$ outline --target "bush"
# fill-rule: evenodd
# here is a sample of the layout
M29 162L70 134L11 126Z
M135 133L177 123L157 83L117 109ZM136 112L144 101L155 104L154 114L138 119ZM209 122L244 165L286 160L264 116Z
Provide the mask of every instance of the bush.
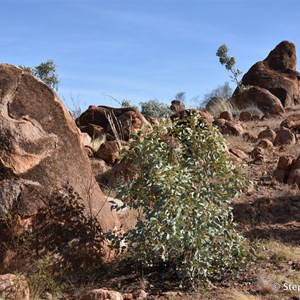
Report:
M216 129L207 125L195 114L187 119L170 127L159 125L150 133L145 133L137 138L131 145L126 158L132 164L138 167L139 171L134 181L121 187L118 195L128 206L142 212L135 227L124 234L123 238L127 246L129 255L145 264L165 263L174 268L181 279L195 285L199 279L207 279L220 278L228 271L245 267L249 257L249 248L244 238L236 232L230 201L245 185L247 181L231 161L226 152L223 138L219 134ZM114 245L121 245L120 240L116 239Z
M144 102L140 102L141 109L141 113L147 118L152 117L167 117L171 115L172 113L171 111L166 104L162 103L157 100L151 100Z
M56 64L51 60L46 60L48 61L44 62L37 66L32 68L33 67L23 66L19 66L19 67L35 76L39 78L46 84L51 88L57 91L58 90L58 86L60 82L56 70Z

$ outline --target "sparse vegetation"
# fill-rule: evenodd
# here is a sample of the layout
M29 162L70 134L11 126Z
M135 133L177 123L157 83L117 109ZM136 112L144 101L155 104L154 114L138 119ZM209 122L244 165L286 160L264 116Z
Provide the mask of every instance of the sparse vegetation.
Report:
M93 213L87 213L86 208L82 200L71 186L66 186L55 192L50 197L44 199L45 207L41 208L38 212L32 219L31 225L20 230L15 221L18 216L8 215L4 218L0 218L0 227L3 233L0 240L0 257L3 261L3 256L9 252L17 258L17 264L12 265L16 272L26 275L30 289L32 300L44 299L48 294L55 299L60 298L64 287L63 282L71 284L73 282L79 283L94 279L102 268L104 238L103 233L97 220Z
M228 54L229 49L228 48L226 44L222 44L218 49L216 54L219 58L220 63L225 66L226 69L231 72L232 75L229 77L233 80L232 81L236 83L237 87L240 87L241 81L240 83L239 77L243 72L238 69L237 70L234 66L236 63L236 58L234 57L230 57Z
M157 100L147 100L149 101L141 102L140 103L141 108L141 112L146 118L155 117L167 117L171 115L172 113L168 106L166 104L162 103Z
M229 293L227 298L225 299L230 300L261 300L261 298L258 298L254 296L247 294L244 293L236 290L234 290Z
M35 76L39 78L50 87L55 90L56 90L57 92L60 81L56 72L56 66L53 60L48 60L35 67L21 66L19 66L19 67Z
M228 53L229 50L226 44L222 44L218 49L216 54L219 58L220 63L225 66L226 69L231 73L230 77L234 83L236 83L238 90L238 92L242 92L248 89L251 86L247 86L243 84L239 78L243 73L241 70L237 69L234 67L236 63L236 58L234 57L229 56Z
M224 101L228 101L231 97L233 92L228 82L226 82L222 85L219 85L218 87L214 89L210 92L204 95L202 101L201 105L202 107L206 107L208 109L210 103L218 99L223 99Z

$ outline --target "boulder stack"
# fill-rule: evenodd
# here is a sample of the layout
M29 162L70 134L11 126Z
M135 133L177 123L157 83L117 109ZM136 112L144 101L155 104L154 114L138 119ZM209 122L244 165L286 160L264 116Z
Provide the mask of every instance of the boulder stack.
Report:
M289 107L300 103L299 87L300 73L296 71L296 47L292 42L286 41L281 41L269 54L267 58L254 64L242 78L242 85L251 87L251 88L240 93L237 89L235 92L235 97L234 101L241 107L246 107L250 105L256 105L265 113L275 114L282 111L284 107Z

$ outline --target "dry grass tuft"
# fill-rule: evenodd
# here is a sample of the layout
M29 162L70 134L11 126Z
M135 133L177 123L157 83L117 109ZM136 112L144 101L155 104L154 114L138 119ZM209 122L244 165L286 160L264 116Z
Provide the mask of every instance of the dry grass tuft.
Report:
M262 259L266 258L266 257L274 261L279 262L300 261L300 248L295 246L284 244L272 239L270 240L262 241L260 244L261 251L260 255Z
M260 276L257 281L256 286L258 291L263 295L276 294L278 291L277 284L273 284L275 283L269 278L267 278Z
M228 295L226 299L229 300L261 300L261 298L258 298L254 296L247 294L244 293L236 290L232 290Z
M220 113L227 111L236 116L239 117L240 113L244 111L246 112L250 112L252 115L256 115L260 117L263 116L263 112L258 108L256 104L252 103L250 103L246 106L242 108L238 107L235 103L230 100L221 99L221 98L211 103L211 105L207 108L210 113L216 117L219 117Z
M92 139L89 146L95 154L98 151L102 144L104 144L106 141L106 136L105 134L100 137L94 138L92 138Z

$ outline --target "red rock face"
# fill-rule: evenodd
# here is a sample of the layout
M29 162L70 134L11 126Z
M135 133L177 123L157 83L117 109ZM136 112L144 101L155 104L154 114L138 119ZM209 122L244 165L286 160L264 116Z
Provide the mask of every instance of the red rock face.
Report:
M77 123L80 129L90 134L91 137L95 137L91 134L91 130L87 131L86 128L89 127L94 126L102 128L105 133L108 140L114 140L119 137L122 140L128 141L132 132L132 130L141 128L144 125L151 127L150 123L146 120L144 116L135 108L131 107L127 108L115 108L104 106L89 106L88 110L83 113L77 120ZM116 137L114 131L111 126L112 123L118 133L118 137ZM108 122L110 117L112 122Z
M254 86L244 92L236 95L234 99L234 103L241 109L253 106L259 108L263 113L272 114L278 114L284 112L284 109L280 100L266 89Z
M119 225L116 215L111 212L109 203L106 202L106 196L102 193L93 176L88 158L80 141L79 132L74 121L56 94L46 85L28 73L16 67L5 64L0 64L0 126L1 130L0 139L0 215L8 213L17 213L21 215L32 215L44 204L42 198L47 196L67 183L71 185L92 211L96 213L100 211L98 217L101 227L105 231Z
M294 44L288 41L283 41L275 47L269 54L267 58L264 60L272 70L285 71L291 70L296 71L296 48Z
M300 100L299 95L299 82L300 74L296 70L296 49L294 44L288 41L283 41L271 51L265 60L258 62L251 67L247 73L242 77L242 84L258 87L265 89L279 99L283 107L288 107L299 103Z

